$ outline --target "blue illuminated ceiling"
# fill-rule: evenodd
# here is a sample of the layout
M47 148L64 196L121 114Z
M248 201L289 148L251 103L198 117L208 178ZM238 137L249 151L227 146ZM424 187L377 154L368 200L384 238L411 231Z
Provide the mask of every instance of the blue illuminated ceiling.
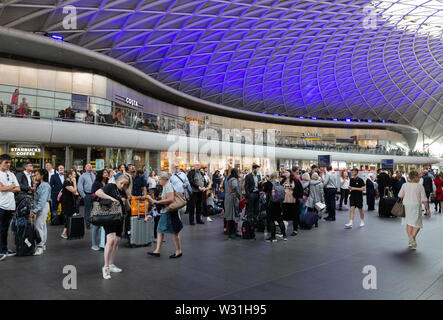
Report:
M118 59L139 69L156 79L178 90L203 99L239 109L291 116L390 120L415 126L430 137L437 138L443 134L443 42L442 34L443 2L438 0L387 0L379 1L357 0L302 1L290 0L236 0L80 1L18 0L7 2L1 10L0 25L32 32L62 35L67 41ZM63 9L67 4L77 7L77 30L67 30L62 27Z

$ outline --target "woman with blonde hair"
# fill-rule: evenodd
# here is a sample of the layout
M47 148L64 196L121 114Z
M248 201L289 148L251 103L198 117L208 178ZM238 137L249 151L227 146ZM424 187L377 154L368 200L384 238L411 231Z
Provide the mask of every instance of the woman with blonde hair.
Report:
M178 211L170 212L168 211L167 206L173 202L174 202L174 190L173 186L169 181L170 175L166 172L161 172L159 175L159 184L163 187L162 189L161 200L155 200L148 196L150 202L155 205L162 205L162 209L160 211L160 218L157 229L157 242L156 249L152 252L148 252L149 255L156 257L160 257L160 251L165 234L171 234L176 248L175 253L169 257L170 259L180 258L182 255L179 233L183 227L182 223L178 215Z
M122 211L122 215L126 216L126 208L130 207L129 200L131 198L132 182L130 175L126 173L122 173L118 178L115 184L113 183L108 183L102 188L96 191L95 194L99 199L109 199L116 203L120 203ZM103 277L105 279L111 279L111 272L117 273L123 270L115 266L114 262L123 229L123 219L121 221L110 226L104 226L106 238L106 245L104 251L104 265L102 269Z
M414 170L409 173L407 183L403 184L398 195L399 199L403 199L403 203L405 210L405 217L402 222L406 222L406 230L409 240L409 247L414 250L417 248L416 237L420 229L423 227L422 222L422 203L424 203L426 210L426 214L429 218L431 215L429 208L429 203L423 185L419 183L420 177L417 171Z

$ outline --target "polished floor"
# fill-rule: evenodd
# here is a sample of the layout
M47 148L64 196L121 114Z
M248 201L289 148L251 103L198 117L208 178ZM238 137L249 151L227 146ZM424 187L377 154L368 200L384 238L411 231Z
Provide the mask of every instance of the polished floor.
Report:
M418 251L410 251L407 246L408 241L400 219L380 219L375 211L367 214L366 227L347 230L343 228L348 219L348 212L338 210L336 222L321 221L318 228L299 232L298 236L271 244L264 241L263 234L258 234L257 240L245 240L225 241L222 232L222 219L204 225L188 226L185 218L185 229L181 232L184 256L180 259L168 259L173 250L172 240L168 237L160 258L149 257L146 252L152 248L128 248L123 239L117 256L116 265L123 269L123 273L114 275L111 280L104 280L101 276L103 253L90 250L90 233L82 240L64 240L59 237L61 227L49 226L49 238L46 252L43 256L29 257L12 257L0 262L0 299L168 299L384 299L443 299L443 219L441 214L434 214L429 220L425 218L424 228L418 237ZM62 271L65 265L74 265L77 270L77 290L65 290L62 286L65 275ZM375 265L377 273L377 289L365 290L362 285L365 275L361 272L366 265Z

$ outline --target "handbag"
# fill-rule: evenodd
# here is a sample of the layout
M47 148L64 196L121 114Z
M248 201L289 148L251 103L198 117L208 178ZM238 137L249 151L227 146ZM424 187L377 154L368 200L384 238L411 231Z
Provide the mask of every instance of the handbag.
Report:
M394 205L391 211L391 214L398 217L405 217L405 208L402 202L402 199L399 198Z
M112 202L111 207L104 206L99 202L93 202L93 206L90 214L91 216L89 220L93 225L98 226L109 226L121 222L122 218L122 208L120 203Z
M177 211L183 207L186 206L187 202L185 196L180 192L176 192L174 188L173 187L174 193L174 198L173 202L166 206L166 210L169 212L173 212Z
M321 202L317 202L316 204L315 202L315 210L316 208L318 212L319 212L325 209L326 207L326 205Z

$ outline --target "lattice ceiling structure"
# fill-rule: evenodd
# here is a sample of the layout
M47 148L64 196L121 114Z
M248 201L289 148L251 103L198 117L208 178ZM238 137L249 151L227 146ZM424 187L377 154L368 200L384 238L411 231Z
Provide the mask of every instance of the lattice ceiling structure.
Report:
M137 68L161 82L190 95L228 106L252 111L291 116L390 120L415 126L433 139L443 135L443 0L386 0L378 1L356 0L303 1L289 0L153 0L148 1L104 0L97 1L3 0L0 18L0 25L36 33L62 35L66 41L120 60ZM67 30L62 27L63 8L72 4L77 10L77 30Z

